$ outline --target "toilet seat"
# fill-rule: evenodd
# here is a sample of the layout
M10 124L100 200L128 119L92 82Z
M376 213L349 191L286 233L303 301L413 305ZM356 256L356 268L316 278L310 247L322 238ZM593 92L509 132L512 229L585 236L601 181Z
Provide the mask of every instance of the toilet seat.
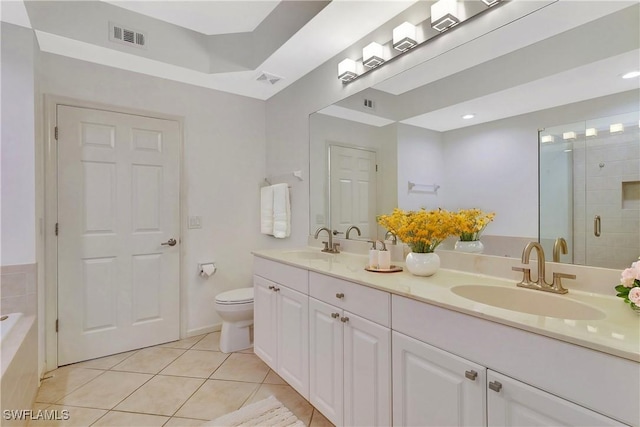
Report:
M254 297L253 292L253 288L241 288L223 292L216 296L215 300L217 304L226 305L231 305L253 303Z

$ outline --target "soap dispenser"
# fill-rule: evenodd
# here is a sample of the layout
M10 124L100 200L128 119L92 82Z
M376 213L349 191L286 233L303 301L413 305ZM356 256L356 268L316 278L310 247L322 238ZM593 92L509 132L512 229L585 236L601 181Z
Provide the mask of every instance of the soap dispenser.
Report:
M377 249L377 242L375 241L369 241L369 243L372 243L372 247L369 251L369 268L372 269L377 269L379 264L379 252Z
M379 251L378 258L378 268L382 270L389 270L391 267L391 260L390 251L387 250L385 245L384 247L383 245L383 249Z

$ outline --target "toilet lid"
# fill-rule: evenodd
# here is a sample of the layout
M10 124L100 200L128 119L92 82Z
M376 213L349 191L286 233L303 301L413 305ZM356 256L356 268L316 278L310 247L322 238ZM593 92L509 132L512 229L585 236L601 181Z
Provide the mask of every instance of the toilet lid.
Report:
M217 295L215 299L217 303L228 304L238 304L252 302L254 297L253 288L241 288L223 292Z

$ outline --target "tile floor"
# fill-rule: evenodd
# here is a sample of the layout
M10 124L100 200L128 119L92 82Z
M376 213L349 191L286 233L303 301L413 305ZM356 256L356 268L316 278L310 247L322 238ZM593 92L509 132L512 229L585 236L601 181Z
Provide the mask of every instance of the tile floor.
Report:
M221 353L218 346L220 332L209 334L62 367L46 374L37 395L33 410L69 410L69 419L65 421L32 421L29 426L195 426L272 395L282 402L306 425L315 427L332 426L330 422L256 356L251 349L229 354Z

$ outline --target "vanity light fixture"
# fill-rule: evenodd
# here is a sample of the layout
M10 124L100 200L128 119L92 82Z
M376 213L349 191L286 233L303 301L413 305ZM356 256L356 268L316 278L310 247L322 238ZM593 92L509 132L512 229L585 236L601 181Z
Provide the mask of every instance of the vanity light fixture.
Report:
M462 119L467 120L471 119L475 117L475 114L466 114L462 116Z
M624 132L624 124L622 123L618 123L614 124L611 124L610 127L610 133L620 133Z
M588 137L593 137L597 136L598 132L599 131L595 128L587 128L585 132L585 136Z
M348 82L356 78L358 75L356 71L356 62L350 58L346 58L338 64L338 78L344 82Z
M460 21L458 10L458 4L457 0L439 0L431 6L431 27L440 32L444 31L458 24Z
M497 3L502 0L482 0L483 3L489 7L491 7L497 4Z
M575 131L570 131L568 132L564 132L563 135L563 139L566 140L575 140L577 137L577 135Z
M541 143L553 143L555 140L554 136L552 135L542 135L540 139Z
M623 75L622 76L623 79L629 79L637 77L640 77L640 71L631 71L633 72L629 72Z
M393 37L392 42L394 49L403 52L417 45L416 26L408 22L404 22L404 23L397 27L393 29Z
M384 62L383 55L383 46L375 42L373 42L363 48L363 65L364 65L370 68L373 68L383 63Z

